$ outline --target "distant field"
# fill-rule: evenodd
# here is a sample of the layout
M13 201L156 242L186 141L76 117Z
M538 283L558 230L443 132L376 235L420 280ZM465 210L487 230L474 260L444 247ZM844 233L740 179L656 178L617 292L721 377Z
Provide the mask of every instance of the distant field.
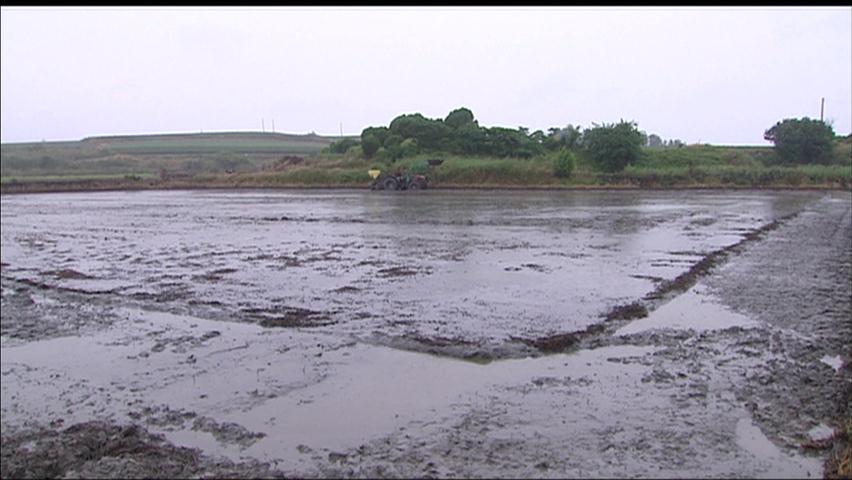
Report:
M8 143L2 144L2 152L6 155L33 155L37 152L66 153L74 157L108 152L117 153L156 154L172 153L176 154L218 152L225 151L243 153L259 152L292 153L316 153L340 137L325 137L313 134L301 135L277 133L235 132L226 133L172 134L90 137L74 142L42 142Z
M121 175L125 174L154 175L162 171L192 174L234 171L255 171L285 155L313 156L341 137L326 137L313 134L301 135L277 133L243 132L224 132L223 133L171 134L91 137L75 142L45 142L9 143L0 145L0 174L6 183L10 178L19 179L26 177Z
M209 134L184 134L162 135L95 137L84 139L82 143L92 145L98 148L105 148L117 153L138 154L174 154L227 152L232 153L282 153L305 154L317 153L330 144L335 138L315 135L300 135L273 133L213 133Z

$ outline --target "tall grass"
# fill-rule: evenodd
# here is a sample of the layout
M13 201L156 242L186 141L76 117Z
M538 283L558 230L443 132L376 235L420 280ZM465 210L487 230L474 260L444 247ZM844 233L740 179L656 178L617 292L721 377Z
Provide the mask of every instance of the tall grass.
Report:
M410 169L416 165L425 163L429 158L439 157L444 161L440 165L426 168L426 173L430 178L431 183L435 185L450 185L465 186L469 185L490 186L518 186L555 185L563 182L552 175L552 161L544 157L528 159L486 157L477 156L468 157L453 155L420 155L411 158L402 160L394 164L392 168Z
M746 167L761 167L772 163L775 155L771 147L723 147L703 145L697 145L679 148L645 148L642 157L634 166L635 168L658 169L693 167L729 166Z

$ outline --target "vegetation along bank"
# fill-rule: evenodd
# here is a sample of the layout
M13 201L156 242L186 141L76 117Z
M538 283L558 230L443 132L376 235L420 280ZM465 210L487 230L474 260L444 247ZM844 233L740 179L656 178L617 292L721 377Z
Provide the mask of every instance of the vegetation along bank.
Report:
M430 188L799 188L852 189L852 135L838 136L827 123L807 118L781 120L763 133L774 146L721 146L702 144L689 145L641 131L636 123L627 121L583 127L571 125L530 132L527 128L482 127L468 108L458 108L442 119L429 119L418 113L399 115L386 126L369 126L358 136L291 135L278 133L244 132L93 137L74 142L7 143L0 150L0 187L3 193L78 190L182 188L367 188L371 180L368 170L401 171L428 175Z

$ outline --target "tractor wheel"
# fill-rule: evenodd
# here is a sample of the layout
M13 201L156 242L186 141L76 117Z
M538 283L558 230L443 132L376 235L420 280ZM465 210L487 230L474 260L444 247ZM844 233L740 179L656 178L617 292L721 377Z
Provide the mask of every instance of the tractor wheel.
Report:
M412 181L408 187L408 190L417 190L421 189L421 185L416 181Z
M387 178L383 180L382 185L384 190L397 190L399 186L399 185L397 181L394 177L387 177Z

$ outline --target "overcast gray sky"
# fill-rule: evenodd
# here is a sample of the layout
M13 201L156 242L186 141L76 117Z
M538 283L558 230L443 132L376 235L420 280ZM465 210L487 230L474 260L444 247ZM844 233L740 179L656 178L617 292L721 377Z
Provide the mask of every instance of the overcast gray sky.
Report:
M481 125L532 129L631 120L648 133L692 143L767 145L762 132L783 118L820 117L820 98L825 97L825 117L839 134L849 134L852 127L852 7L728 7L722 8L628 7L325 7L39 8L2 8L2 131L2 142L79 139L90 135L261 130L262 124L279 132L340 134L358 134L367 126L386 125L399 114L418 112L429 118L442 118L461 105L472 110Z

